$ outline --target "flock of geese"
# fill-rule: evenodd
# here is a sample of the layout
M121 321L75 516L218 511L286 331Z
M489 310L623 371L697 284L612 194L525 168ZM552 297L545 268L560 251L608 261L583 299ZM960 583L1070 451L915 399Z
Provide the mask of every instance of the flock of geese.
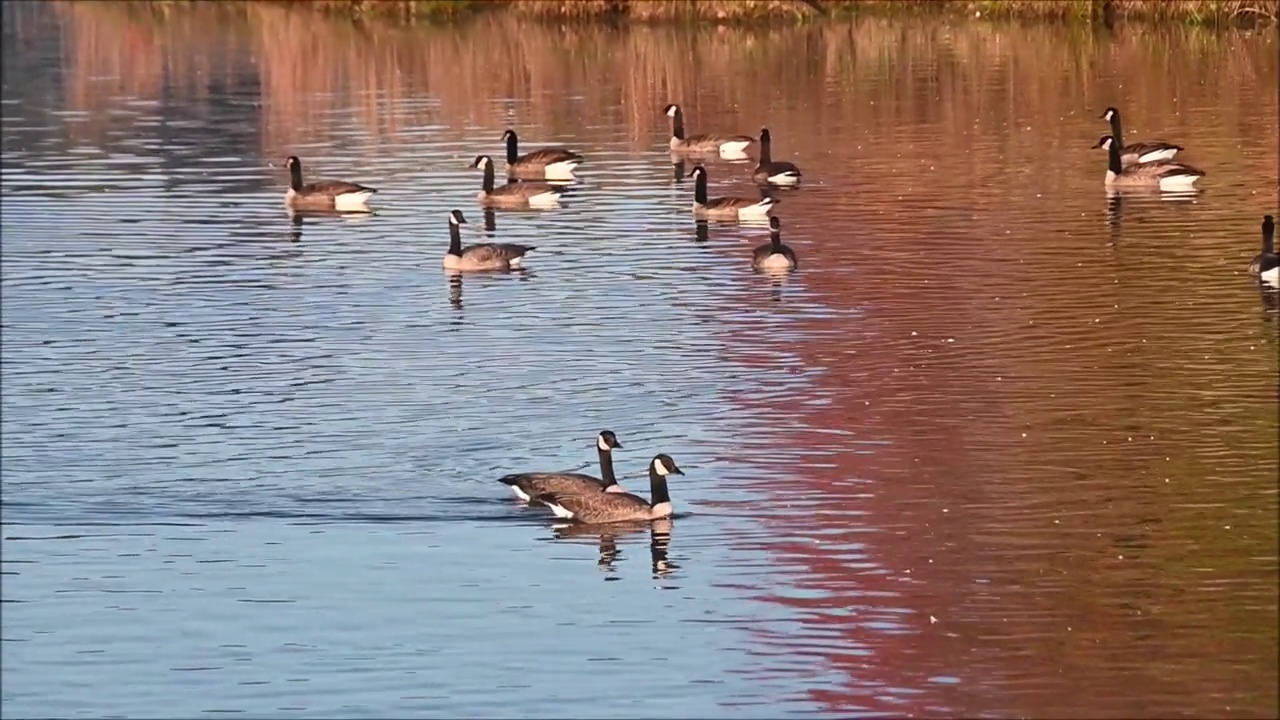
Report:
M736 134L686 134L681 107L671 103L663 109L671 125L670 149L673 154L743 159L750 145L758 144L758 161L750 177L760 186L760 197L709 197L707 168L699 161L691 172L695 181L692 211L696 218L732 221L769 218L771 240L753 249L751 265L758 271L788 272L799 267L796 253L781 241L780 221L770 215L778 202L769 189L798 186L803 176L796 164L772 159L770 131L763 127L758 138ZM649 462L650 500L625 491L614 476L611 450L622 447L614 433L605 429L597 437L601 477L569 472L536 472L512 474L499 479L523 502L548 508L558 517L587 525L619 522L650 521L670 517L673 511L666 478L684 474L669 455L659 453ZM495 163L489 155L478 155L470 166L484 173L477 202L486 209L554 208L584 157L563 147L547 147L520 155L517 134L509 128L502 136L506 152L507 183L497 186ZM1093 147L1108 150L1106 188L1155 188L1167 192L1192 191L1205 171L1171 159L1185 148L1162 140L1124 144L1119 110L1110 106L1100 118L1109 122L1111 131ZM301 160L291 155L286 162L291 181L284 200L292 211L369 212L368 203L377 190L357 183L339 181L303 182ZM461 244L460 226L467 222L461 210L452 209L448 216L450 242L441 264L450 272L508 271L520 267L526 254L536 247L512 243ZM1249 265L1249 273L1268 285L1280 288L1280 260L1274 250L1274 217L1266 214L1262 226L1262 252Z

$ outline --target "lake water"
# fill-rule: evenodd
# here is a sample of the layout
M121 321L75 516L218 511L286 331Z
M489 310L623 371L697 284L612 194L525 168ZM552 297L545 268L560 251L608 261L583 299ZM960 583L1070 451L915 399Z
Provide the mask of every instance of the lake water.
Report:
M1062 28L874 20L755 30L536 26L498 17L454 27L387 29L269 7L229 13L202 6L161 17L113 3L5 5L3 12L3 717L771 717L790 716L1276 717L1277 713L1277 306L1246 274L1262 214L1277 211L1277 33ZM692 182L667 153L664 104L682 102L690 131L773 132L775 157L799 163L806 180L776 210L802 267L783 282L750 272L762 228L692 221ZM647 495L646 461L667 451L687 472L671 484L679 516L663 525L569 532L514 502L496 478L512 471L596 468L594 434L616 430L622 483ZM481 213L475 155L501 156L505 128L518 129L526 147L565 143L588 157L560 210ZM1114 103L1125 113L1127 139L1173 139L1207 175L1196 197L1104 193L1101 110ZM288 154L301 155L309 175L375 185L375 216L290 218L282 203ZM451 207L468 215L465 237L538 245L525 274L450 278L440 270ZM709 162L712 193L752 193L749 163Z

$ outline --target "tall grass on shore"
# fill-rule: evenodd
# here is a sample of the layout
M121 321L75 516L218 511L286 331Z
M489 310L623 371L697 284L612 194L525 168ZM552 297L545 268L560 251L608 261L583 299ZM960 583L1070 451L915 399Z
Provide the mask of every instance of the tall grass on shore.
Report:
M506 12L521 16L565 21L603 19L648 21L708 20L729 22L771 19L812 19L824 16L928 14L953 14L980 17L1012 19L1085 21L1105 17L1116 19L1199 24L1276 23L1279 13L1276 0L259 0L356 18L373 17L392 18L405 21L449 19L482 12ZM178 6L192 4L190 0L143 0L157 6ZM249 4L244 2L225 2L230 6Z

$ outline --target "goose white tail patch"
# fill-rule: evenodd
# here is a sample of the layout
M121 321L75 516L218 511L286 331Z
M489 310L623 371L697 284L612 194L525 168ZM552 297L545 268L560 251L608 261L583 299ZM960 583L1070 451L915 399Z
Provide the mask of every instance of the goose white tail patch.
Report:
M743 154L752 141L734 141L728 141L723 143L719 146L719 150L722 155L726 155Z
M523 256L517 256L508 259L508 265L512 267L518 267L522 266Z
M367 209L367 204L373 193L372 191L362 191L353 193L346 193L335 196L334 201L335 210L342 211L357 211Z
M1280 288L1280 267L1276 267L1260 273L1259 278L1262 282L1274 287Z
M536 195L530 196L528 201L531 206L542 207L555 207L559 206L559 192L547 191Z
M570 180L575 179L574 175L574 171L579 164L578 160L567 160L549 164L545 166L544 173L547 179Z
M1170 160L1178 153L1178 149L1169 148L1146 152L1138 157L1138 162L1143 163L1161 160Z
M552 502L547 502L546 504L552 511L556 517L564 519L571 519L574 517L574 513L566 509L562 506Z
M510 486L512 490L514 495L519 499L525 502L530 502L530 496L517 486L513 485Z
M775 203L771 198L765 198L755 204L741 208L738 211L740 215L755 216L763 216L768 214Z
M768 182L780 185L791 185L799 183L800 179L800 175L792 171L787 171L767 177Z
M758 265L764 269L790 269L792 265L791 260L785 255L781 253L773 253L762 260Z
M1165 190L1190 189L1201 177L1197 175L1174 175L1160 179L1159 185L1160 189Z

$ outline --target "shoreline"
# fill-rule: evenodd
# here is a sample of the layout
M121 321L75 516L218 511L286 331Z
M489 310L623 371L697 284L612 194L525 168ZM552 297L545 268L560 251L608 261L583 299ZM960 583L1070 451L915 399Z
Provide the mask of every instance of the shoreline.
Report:
M221 0L220 6L274 5L359 20L378 19L408 23L448 21L482 14L507 13L526 18L560 22L675 22L754 23L773 21L807 22L858 17L942 17L1059 23L1111 24L1117 22L1222 27L1274 26L1278 19L1277 0L692 0L236 0ZM163 12L190 4L194 0L140 0Z

